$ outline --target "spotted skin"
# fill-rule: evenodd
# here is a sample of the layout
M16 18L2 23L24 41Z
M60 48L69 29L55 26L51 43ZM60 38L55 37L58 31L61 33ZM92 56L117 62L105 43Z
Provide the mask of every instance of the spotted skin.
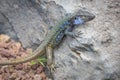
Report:
M33 60L37 58L41 55L43 55L46 51L47 59L47 64L51 71L52 71L53 68L54 70L53 59L53 49L60 44L64 37L68 35L73 37L75 36L74 33L71 32L75 26L77 26L85 23L86 22L93 20L95 17L95 15L87 11L79 11L79 13L76 13L66 18L65 18L59 22L57 26L52 28L52 29L48 35L46 36L44 40L41 44L37 49L32 52L34 53L24 58L12 60L4 61L0 61L0 66L9 65L18 64L26 62Z

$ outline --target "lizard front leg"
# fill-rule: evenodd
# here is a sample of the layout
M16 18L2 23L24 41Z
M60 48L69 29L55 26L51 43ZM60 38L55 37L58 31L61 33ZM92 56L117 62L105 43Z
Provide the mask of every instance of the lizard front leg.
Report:
M75 33L72 32L73 27L68 27L65 32L65 35L72 37L76 39L76 37L80 37L78 36L82 34L81 32ZM80 46L86 50L88 51L92 51L92 49L86 45L80 44L79 42L79 46Z
M48 45L46 48L47 61L47 65L49 70L52 72L56 71L55 70L53 62L53 50L52 46Z
M81 32L75 33L72 32L73 27L72 29L72 27L68 27L65 31L65 35L75 38L75 37L79 37L80 34L83 34Z

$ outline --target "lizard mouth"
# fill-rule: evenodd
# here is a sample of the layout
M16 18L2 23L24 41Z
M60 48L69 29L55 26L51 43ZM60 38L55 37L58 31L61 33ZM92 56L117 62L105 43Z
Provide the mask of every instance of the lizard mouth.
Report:
M95 17L95 15L91 14L93 15L91 15L86 18L89 18L85 20L87 21L90 21L94 19Z
M92 20L95 18L95 15L91 14L92 15L78 15L71 19L72 24L75 25L79 25Z
M95 15L93 14L89 15L79 15L80 18L85 22L87 22L93 20L95 17Z

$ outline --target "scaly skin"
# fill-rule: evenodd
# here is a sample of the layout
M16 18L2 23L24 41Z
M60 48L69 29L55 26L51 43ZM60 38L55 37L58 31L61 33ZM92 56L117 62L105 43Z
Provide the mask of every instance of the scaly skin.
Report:
M24 58L12 60L4 61L0 61L0 65L9 65L22 63L30 61L37 58L39 56L44 54L46 50L46 49L48 46L52 48L55 48L58 44L59 46L59 44L65 35L69 35L74 37L76 35L71 34L71 30L72 30L74 26L82 24L86 22L90 21L96 17L93 15L93 14L86 11L82 11L78 12L69 16L61 21L60 22L57 26L52 29L50 33L46 36L44 40L38 48L29 56ZM53 57L49 56L50 54L47 56L51 58L50 59ZM53 52L51 51L47 50L49 51L47 52ZM49 65L49 62L48 63ZM50 63L51 65L51 62Z

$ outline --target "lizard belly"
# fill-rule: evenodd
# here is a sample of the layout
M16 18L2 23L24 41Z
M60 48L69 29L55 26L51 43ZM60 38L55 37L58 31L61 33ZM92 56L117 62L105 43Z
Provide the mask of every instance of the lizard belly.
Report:
M63 39L64 37L64 32L65 31L61 32L57 35L53 41L53 47L55 47L59 45Z
M52 39L50 43L49 43L52 47L56 47L60 44L64 37L65 36L64 31L65 30L62 30L58 31Z
M67 27L68 23L69 25L68 21L64 21L58 28L59 28L56 32L56 33L52 39L50 43L52 46L53 47L55 47L59 45L63 39L65 35L65 31Z

